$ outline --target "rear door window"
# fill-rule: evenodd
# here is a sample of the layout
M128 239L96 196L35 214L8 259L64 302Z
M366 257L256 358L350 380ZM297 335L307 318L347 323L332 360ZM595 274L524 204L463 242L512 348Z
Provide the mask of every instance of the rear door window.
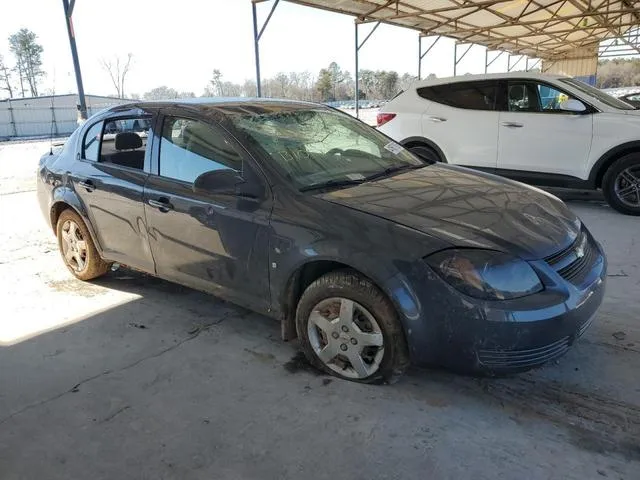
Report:
M457 108L476 110L490 111L495 109L498 89L498 83L493 81L489 82L484 81L482 82L457 82L449 84L437 85L419 88L417 91L419 96L428 100Z
M151 116L140 116L138 117L132 117L112 119L107 119L103 130L102 141L100 148L100 161L140 170L144 170L144 162L151 123Z
M91 126L86 132L83 143L82 156L83 159L93 161L97 161L99 157L100 145L100 139L102 131L103 122L101 121Z

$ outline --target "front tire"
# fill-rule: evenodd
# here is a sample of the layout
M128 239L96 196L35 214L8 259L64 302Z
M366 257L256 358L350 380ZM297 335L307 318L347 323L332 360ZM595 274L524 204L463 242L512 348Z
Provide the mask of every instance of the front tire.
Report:
M84 281L91 280L104 275L108 270L110 265L101 258L97 251L90 234L83 220L77 213L70 209L62 211L57 221L56 230L59 248L63 261L71 273L77 278Z
M409 362L405 338L394 307L388 299L376 286L363 276L351 271L340 270L328 273L313 282L304 292L298 304L296 315L296 326L302 349L306 357L315 367L339 378L365 383L377 383L390 382L402 375Z
M603 194L608 204L616 210L624 214L637 216L640 215L640 153L631 153L615 161L608 169L603 178L602 186Z

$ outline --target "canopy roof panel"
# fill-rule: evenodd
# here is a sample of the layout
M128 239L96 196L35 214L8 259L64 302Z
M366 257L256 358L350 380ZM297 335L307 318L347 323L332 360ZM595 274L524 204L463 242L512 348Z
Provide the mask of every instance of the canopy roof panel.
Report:
M361 22L376 21L417 30L426 35L442 35L456 39L460 42L481 44L487 47L549 60L557 60L571 56L575 49L593 46L606 39L623 37L632 27L640 25L640 0L381 0L287 0L294 3L356 16Z

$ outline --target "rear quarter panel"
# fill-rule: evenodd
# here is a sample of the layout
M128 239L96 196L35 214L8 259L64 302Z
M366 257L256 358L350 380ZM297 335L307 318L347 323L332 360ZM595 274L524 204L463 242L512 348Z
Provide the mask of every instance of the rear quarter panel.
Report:
M423 136L422 121L422 116L426 108L427 101L418 96L415 89L410 89L405 92L383 106L380 110L381 113L397 113L396 118L377 128L382 132L398 142L410 137L419 137Z

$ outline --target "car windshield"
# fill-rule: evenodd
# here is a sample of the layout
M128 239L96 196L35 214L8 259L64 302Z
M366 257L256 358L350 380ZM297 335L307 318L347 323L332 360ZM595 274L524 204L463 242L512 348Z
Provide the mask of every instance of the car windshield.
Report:
M231 113L230 118L236 128L247 135L273 159L281 171L301 190L310 190L326 187L339 187L367 181L407 169L417 168L427 165L411 153L373 128L345 114L324 108L310 108L253 114Z
M610 107L623 110L635 110L635 107L604 92L581 81L569 78L561 79L562 82L570 85L583 93L595 98L604 104Z

